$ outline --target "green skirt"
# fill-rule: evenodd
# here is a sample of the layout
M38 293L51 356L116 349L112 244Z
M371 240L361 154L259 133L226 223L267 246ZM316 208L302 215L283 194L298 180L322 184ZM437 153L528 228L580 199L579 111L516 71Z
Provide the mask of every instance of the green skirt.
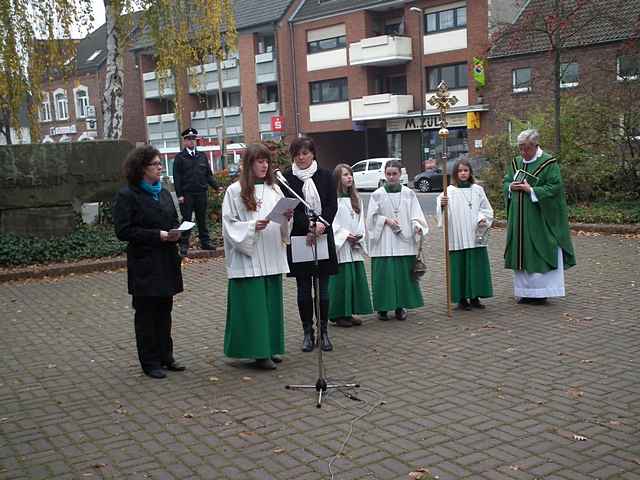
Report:
M412 270L416 259L415 255L404 256L372 257L372 276L373 306L376 311L388 311L400 308L416 308L424 305L420 284L412 276Z
M224 342L224 352L226 356L237 358L269 358L274 355L285 353L282 275L267 276L229 279L228 284L227 312Z
M454 251L449 251L450 267L450 271L451 301L458 302L463 299L480 298L493 297L490 264L486 247L479 247Z
M329 277L329 294L330 302L329 319L336 319L342 317L350 317L355 314L367 314L372 313L372 308L370 294L366 276L365 266L363 261L347 262L339 264L337 274Z

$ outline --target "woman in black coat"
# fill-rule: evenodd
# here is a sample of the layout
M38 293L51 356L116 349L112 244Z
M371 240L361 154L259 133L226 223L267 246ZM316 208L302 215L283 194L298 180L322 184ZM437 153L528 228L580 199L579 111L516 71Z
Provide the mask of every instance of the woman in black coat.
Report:
M294 140L289 147L292 160L292 168L285 173L285 177L290 187L308 203L324 219L328 222L329 227L317 221L314 232L305 208L301 203L294 211L292 236L307 236L308 243L312 243L313 237L327 234L329 254L329 258L319 262L320 344L323 351L329 351L333 349L327 330L329 306L328 285L329 276L337 273L338 266L332 229L331 225L337 211L337 198L334 178L332 172L318 167L315 157L316 153L313 141L305 136ZM288 255L290 275L296 277L297 289L297 301L304 332L302 351L309 352L314 349L315 341L313 326L314 306L312 292L314 266L313 262L293 263L291 257L291 246L288 246ZM292 196L286 189L285 194Z
M137 349L141 366L145 374L153 378L166 378L164 370L183 371L185 367L176 362L173 356L173 345L171 334L173 296L184 289L177 243L181 233L171 230L178 227L178 216L171 194L163 188L160 180L162 168L159 151L150 145L134 149L124 161L123 168L128 184L117 193L113 207L113 216L116 234L119 239L127 242L128 292L132 295Z

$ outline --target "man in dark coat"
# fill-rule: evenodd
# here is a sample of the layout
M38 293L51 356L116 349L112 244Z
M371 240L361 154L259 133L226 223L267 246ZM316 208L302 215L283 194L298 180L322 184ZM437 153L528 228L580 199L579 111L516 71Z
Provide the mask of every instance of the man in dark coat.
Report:
M173 167L173 177L176 195L179 203L182 216L184 220L191 221L194 211L202 250L213 250L210 243L207 222L207 191L209 186L217 190L219 186L215 180L208 159L204 153L197 151L196 147L197 129L189 128L182 132L184 149L175 156ZM190 231L183 234L180 244L180 252L182 256L186 256L188 252Z

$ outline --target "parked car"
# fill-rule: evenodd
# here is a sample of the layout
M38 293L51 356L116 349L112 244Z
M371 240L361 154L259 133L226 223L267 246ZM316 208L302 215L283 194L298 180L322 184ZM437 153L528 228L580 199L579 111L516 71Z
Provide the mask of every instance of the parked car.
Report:
M394 160L401 161L397 158L372 158L365 160L359 161L352 166L354 182L357 189L375 189L383 185L385 181L385 167L388 162ZM401 177L400 181L402 185L408 186L408 176L404 166L401 171Z
M443 174L442 169L436 168L434 169L429 169L416 175L413 180L414 188L420 192L443 191Z

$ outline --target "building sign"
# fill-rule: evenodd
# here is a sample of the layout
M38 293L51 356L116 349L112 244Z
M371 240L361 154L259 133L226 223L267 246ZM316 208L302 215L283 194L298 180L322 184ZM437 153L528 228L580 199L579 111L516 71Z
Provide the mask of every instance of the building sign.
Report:
M69 126L54 127L50 127L50 135L54 136L55 135L66 135L73 134L77 133L76 125L67 125Z
M387 121L387 132L414 130L421 130L420 117L410 117L405 118L391 119ZM449 128L462 127L467 127L467 117L465 112L447 115L448 125ZM436 129L440 128L439 122L440 120L440 115L428 115L423 118L424 123L422 127L424 129Z
M87 119L86 122L86 130L89 131L96 131L97 129L97 120L95 119Z
M271 130L275 132L282 132L284 129L284 117L282 116L272 116L271 119Z

